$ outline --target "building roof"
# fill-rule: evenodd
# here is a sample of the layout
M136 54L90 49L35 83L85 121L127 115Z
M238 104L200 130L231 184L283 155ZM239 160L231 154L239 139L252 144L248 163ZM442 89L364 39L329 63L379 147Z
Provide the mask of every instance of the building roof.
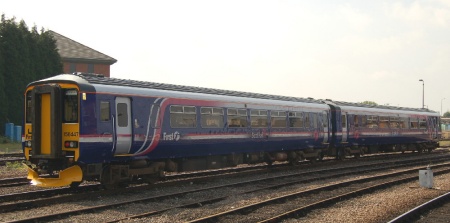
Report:
M62 61L71 62L101 63L111 65L118 61L117 60L107 55L93 49L71 39L53 31L49 30L48 32L53 36L56 41L56 45L59 53L61 57Z

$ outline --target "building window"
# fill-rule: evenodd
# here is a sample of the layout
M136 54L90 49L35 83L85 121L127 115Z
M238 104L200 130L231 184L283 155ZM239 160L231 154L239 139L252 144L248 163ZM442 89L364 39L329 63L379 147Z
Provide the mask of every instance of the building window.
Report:
M94 73L94 64L88 64L87 68L87 72L90 73Z
M73 73L76 72L76 64L75 63L71 63L69 69L69 73Z

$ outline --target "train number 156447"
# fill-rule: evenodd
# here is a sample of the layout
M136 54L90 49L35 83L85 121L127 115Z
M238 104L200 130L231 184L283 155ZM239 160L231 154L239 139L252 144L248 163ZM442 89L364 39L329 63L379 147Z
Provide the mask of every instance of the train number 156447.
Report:
M78 136L79 133L77 132L64 132L64 136L68 137L70 136L74 137L72 136Z

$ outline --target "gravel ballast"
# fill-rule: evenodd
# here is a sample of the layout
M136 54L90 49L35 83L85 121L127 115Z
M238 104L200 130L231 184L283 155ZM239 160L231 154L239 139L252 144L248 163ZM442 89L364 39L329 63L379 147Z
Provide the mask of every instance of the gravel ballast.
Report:
M369 195L365 195L358 198L340 202L328 208L321 209L310 212L305 216L297 219L288 219L283 222L386 222L416 206L442 194L450 191L450 174L440 175L434 177L434 186L432 189L420 188L418 180L418 172L416 182L408 183L377 191ZM222 202L208 205L208 209L197 208L189 209L174 209L157 216L139 219L131 219L122 222L175 222L184 221L195 218L196 213L200 215L210 209L231 208L244 205L253 202L257 199L265 199L269 198L262 195L258 196L240 196L232 197ZM96 213L85 214L81 216L72 216L71 218L61 219L60 222L102 222L114 219L140 213L148 209L148 205L163 207L171 203L178 203L177 199L161 203L145 204L137 203L124 208L120 207ZM140 195L119 195L114 197L98 197L91 201L82 201L71 203L55 205L59 208L86 207L112 202ZM0 167L0 178L22 177L26 177L26 170L3 167ZM139 196L172 192L178 188L165 188L144 192ZM305 188L309 186L325 184L330 182L326 180L322 180L300 185ZM203 193L200 195L206 197L216 194L220 194L233 193L233 191L217 190L210 195ZM38 210L31 210L37 215L48 213L51 207L45 208ZM195 201L196 194L192 194L184 199L192 198ZM185 187L196 187L201 185L185 185Z

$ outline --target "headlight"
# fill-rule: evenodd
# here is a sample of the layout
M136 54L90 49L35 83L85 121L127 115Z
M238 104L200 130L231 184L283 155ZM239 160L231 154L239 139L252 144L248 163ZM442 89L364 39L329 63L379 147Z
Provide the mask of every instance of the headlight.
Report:
M78 146L78 142L76 141L65 141L64 146L67 148L77 148Z

